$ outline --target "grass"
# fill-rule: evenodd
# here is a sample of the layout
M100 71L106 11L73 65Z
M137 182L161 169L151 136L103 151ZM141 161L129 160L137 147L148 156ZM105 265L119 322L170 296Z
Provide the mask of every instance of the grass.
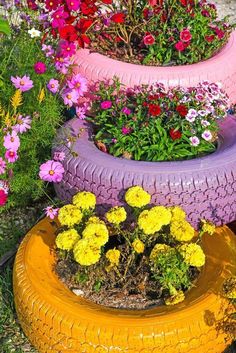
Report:
M12 287L12 261L9 262L0 273L0 353L38 353L26 338L19 325L15 311ZM15 249L24 235L37 221L44 205L40 204L31 208L27 208L23 210L18 209L6 214L0 214L0 258L9 251ZM232 345L225 353L236 353L236 345Z

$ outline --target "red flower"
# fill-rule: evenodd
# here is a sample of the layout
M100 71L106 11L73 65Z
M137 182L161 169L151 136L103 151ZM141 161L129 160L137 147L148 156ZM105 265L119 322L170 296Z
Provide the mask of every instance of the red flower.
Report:
M189 42L192 38L192 36L189 30L187 29L185 29L181 31L180 34L180 40L183 42Z
M145 45L153 45L155 42L155 38L152 34L148 34L144 36L143 41Z
M107 4L112 4L113 0L101 0L102 3Z
M181 52L185 50L185 46L183 42L180 41L176 43L175 46L176 50L180 51Z
M81 2L80 8L83 15L94 15L95 13L98 9L99 8L95 5L93 0L83 0L85 1Z
M82 34L86 32L88 28L92 26L93 22L93 20L87 19L82 18L81 20L80 18L80 20L76 27L77 27L77 28Z
M61 0L46 0L45 7L46 5L46 9L51 10L49 11L56 10L61 3Z
M220 39L224 38L225 34L226 33L222 30L218 28L215 28L214 30L218 38L219 39Z
M78 45L83 48L85 47L85 44L89 45L91 41L89 37L87 35L83 34L81 34L78 38Z
M185 105L181 104L176 107L176 111L181 115L179 116L185 117L187 115L188 111L188 109Z
M8 196L7 197L7 193L5 193L5 191L1 189L0 192L0 206L4 206L6 204Z
M74 27L75 26L69 25L67 25L59 29L59 32L60 38L64 39L68 41L73 42L77 40L78 36Z
M149 104L149 109L148 111L150 115L155 116L156 116L160 115L161 111L161 109L159 105L155 104Z
M27 0L27 4L29 9L34 10L34 11L38 9L38 7L36 3L35 4L35 0Z
M170 129L169 133L172 140L177 140L181 138L182 137L182 133L178 130L176 130L172 128L173 129Z
M213 41L214 41L215 37L215 35L206 35L205 38L206 41L210 43Z
M194 0L180 0L180 2L184 7L185 5L185 7L189 5L192 6L194 4Z
M111 21L115 23L124 23L125 21L125 14L123 13L116 13L118 14L115 14L111 17Z

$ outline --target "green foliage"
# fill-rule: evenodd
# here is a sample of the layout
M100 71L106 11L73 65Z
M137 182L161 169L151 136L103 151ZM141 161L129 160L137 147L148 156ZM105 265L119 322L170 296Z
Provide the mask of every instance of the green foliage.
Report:
M3 33L7 35L10 35L11 31L10 27L7 20L5 20L1 18L0 19L0 33Z

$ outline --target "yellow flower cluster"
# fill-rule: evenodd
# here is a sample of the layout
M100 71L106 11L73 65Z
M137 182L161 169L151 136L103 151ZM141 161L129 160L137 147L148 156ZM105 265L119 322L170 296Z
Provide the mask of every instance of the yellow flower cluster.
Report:
M132 246L135 251L135 252L139 254L144 252L145 247L144 243L139 239L137 238L132 242Z
M106 256L106 257L109 261L112 266L117 266L119 265L120 255L120 251L116 249L110 249L112 250L108 250L105 256Z
M75 229L69 229L69 230L59 233L56 238L56 246L60 249L69 251L70 250L74 247L75 243L80 239L79 235Z
M125 207L123 207L116 206L112 208L106 213L106 217L109 222L113 224L117 224L117 225L125 221L127 217L127 214L124 208Z
M177 304L181 302L185 299L185 295L184 295L183 291L179 290L181 291L176 291L176 293L170 297L165 300L165 304L168 305L173 305Z
M180 220L174 220L170 225L170 232L173 237L174 238L178 241L182 242L189 241L194 237L195 232L193 227L185 220L178 219Z
M88 210L92 210L95 208L96 202L96 198L94 194L90 192L83 191L76 194L73 198L73 204L83 211Z
M91 239L80 239L75 245L73 249L74 258L80 265L85 266L90 266L98 262L101 256L101 251L100 247L95 246L93 243Z
M105 224L105 222L98 217L96 216L92 216L88 219L87 224Z
M172 221L176 220L176 221L181 219L184 220L186 216L186 214L184 210L180 207L178 206L174 206L170 208L172 215Z
M190 243L192 244L185 244L178 247L178 250L183 257L185 262L186 263L191 266L201 267L202 266L205 264L205 255L201 247L198 245L194 243Z
M138 186L135 186L128 189L125 195L125 200L129 206L134 207L140 208L150 203L151 197L142 187Z
M142 211L138 219L138 225L141 230L147 235L153 234L159 231L164 225L168 225L170 223L171 219L171 211L163 206L156 206L151 209Z
M172 248L166 244L156 244L153 248L150 254L150 259L153 263L157 257L160 253L165 253L167 252Z
M224 284L223 291L226 298L231 299L236 299L236 277L231 277L227 279Z
M58 213L58 219L61 224L61 225L65 226L72 227L76 224L80 223L83 215L79 208L74 205L69 204L60 208L59 212Z
M215 232L216 227L215 226L213 223L209 222L208 222L205 220L201 220L201 226L202 224L201 231L203 233L208 233L209 235L213 235Z
M86 240L90 240L96 247L100 247L106 244L109 238L109 233L107 228L105 224L99 223L88 223L84 230L82 234L84 239Z

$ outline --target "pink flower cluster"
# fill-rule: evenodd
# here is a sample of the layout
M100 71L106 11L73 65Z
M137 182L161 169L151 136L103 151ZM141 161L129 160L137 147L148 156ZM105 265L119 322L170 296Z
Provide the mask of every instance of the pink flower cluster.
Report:
M63 100L65 105L72 107L73 105L77 105L78 103L79 98L83 96L87 91L88 88L87 81L83 76L79 74L75 74L69 79L67 79L66 83L63 88L62 95Z

